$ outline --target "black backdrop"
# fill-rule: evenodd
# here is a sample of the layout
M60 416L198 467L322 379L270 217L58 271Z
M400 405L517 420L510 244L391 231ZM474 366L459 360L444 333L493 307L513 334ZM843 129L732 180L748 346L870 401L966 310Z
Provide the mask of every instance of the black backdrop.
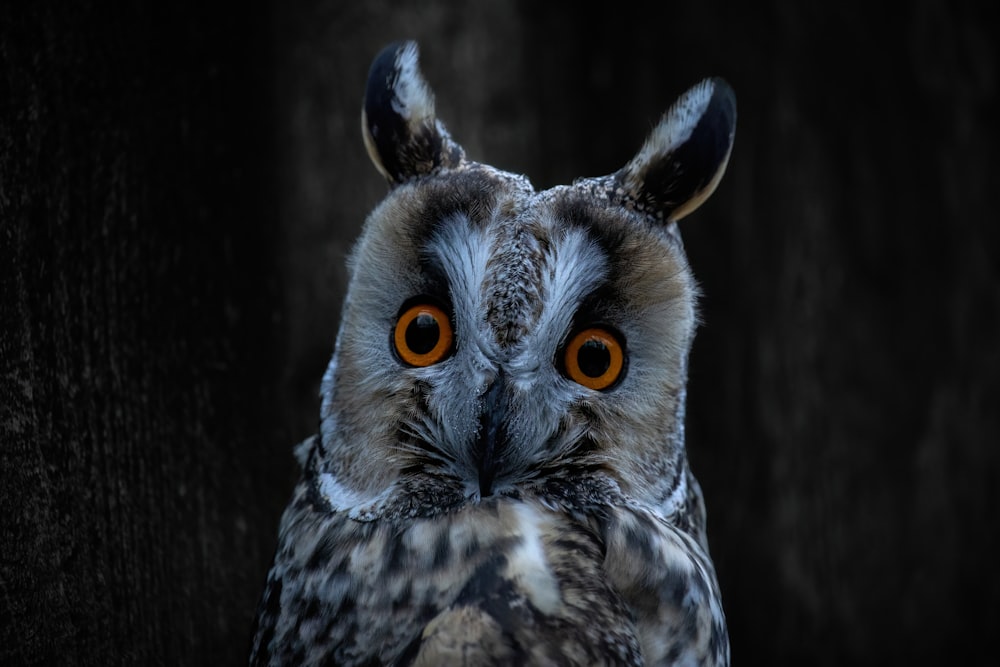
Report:
M1000 623L997 400L1000 395L1000 276L997 23L982 4L921 0L880 16L866 3L658 3L655 11L625 2L588 11L576 3L334 2L109 3L0 3L0 664L237 664L244 663L251 617L294 475L291 446L316 426L318 382L332 347L344 277L343 259L366 212L385 191L359 140L359 105L370 58L390 39L416 37L444 121L473 158L529 175L539 187L612 171L628 159L674 96L705 75L723 75L738 92L739 118L735 151L719 191L681 227L706 298L691 365L687 444L708 500L712 550L720 574L736 664L859 664L975 660Z

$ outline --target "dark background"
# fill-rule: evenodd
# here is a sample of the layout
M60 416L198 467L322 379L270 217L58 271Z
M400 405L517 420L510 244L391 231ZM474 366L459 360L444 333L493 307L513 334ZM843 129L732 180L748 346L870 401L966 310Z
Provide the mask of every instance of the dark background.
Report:
M688 418L690 456L707 496L712 546L729 619L735 664L885 664L978 661L1000 625L1000 478L1000 276L997 24L986 4L917 0L881 15L864 2L658 3L655 11L637 5L516 2L344 3L324 0L194 3L4 2L0 7L0 664L242 664L251 618L295 472L291 446L316 428L318 383L332 348L345 275L343 260L367 211L386 192L359 139L360 102L370 58L389 40L416 37L441 116L472 158L529 175L539 188L614 171L629 158L675 96L705 75L724 75L738 92L739 128L728 172L713 199L681 225L704 294L702 326L692 355Z

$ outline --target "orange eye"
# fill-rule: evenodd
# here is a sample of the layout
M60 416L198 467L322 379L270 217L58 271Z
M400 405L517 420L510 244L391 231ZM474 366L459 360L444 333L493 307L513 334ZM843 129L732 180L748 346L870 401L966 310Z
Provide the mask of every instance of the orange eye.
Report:
M405 308L397 320L393 338L395 349L402 361L411 366L420 367L430 366L443 360L452 349L453 333L448 315L439 307L428 303L417 303Z
M624 346L619 335L603 327L591 327L580 331L571 338L564 352L563 366L565 374L571 379L581 385L596 390L604 390L615 384L622 375L624 368Z

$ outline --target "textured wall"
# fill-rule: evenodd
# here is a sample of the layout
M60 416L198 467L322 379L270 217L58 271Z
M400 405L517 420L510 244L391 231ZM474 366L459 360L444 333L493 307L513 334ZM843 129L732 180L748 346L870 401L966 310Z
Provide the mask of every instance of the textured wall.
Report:
M278 236L273 163L273 87L260 46L267 43L266 24L245 6L196 10L189 6L111 8L108 2L0 5L0 482L0 665L236 664L249 645L249 621L273 542L281 498L293 471L281 408L275 317L280 295L273 246Z
M359 107L369 60L389 39L417 38L441 116L472 158L529 175L539 187L612 171L625 162L675 95L705 75L722 74L738 92L739 122L730 169L715 196L681 226L706 298L691 367L688 447L709 504L710 537L723 588L736 663L862 664L970 657L1000 623L1000 517L997 397L1000 393L1000 283L997 22L969 5L921 0L882 18L861 2L731 7L718 1L661 6L654 15L623 4L592 15L564 3L358 2L250 3L109 11L85 0L68 9L0 7L0 513L0 663L109 664L241 663L251 616L294 471L289 447L316 427L318 382L334 342L346 253L367 211L385 191L359 140Z

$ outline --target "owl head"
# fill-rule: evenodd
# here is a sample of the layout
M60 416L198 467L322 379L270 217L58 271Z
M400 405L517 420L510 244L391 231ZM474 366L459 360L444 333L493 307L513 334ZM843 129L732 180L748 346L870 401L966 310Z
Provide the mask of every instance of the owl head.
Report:
M613 497L662 507L680 501L687 465L684 447L684 414L687 358L696 326L696 288L676 224L712 194L725 169L734 138L736 97L722 79L706 79L689 90L669 109L632 159L616 172L537 192L527 178L470 160L435 114L433 95L418 68L418 47L409 42L389 45L372 63L361 117L364 143L375 166L388 182L389 192L370 214L349 259L349 281L333 358L322 381L321 431L306 454L324 502L361 520L390 515L427 515L497 496L531 494L599 503Z

